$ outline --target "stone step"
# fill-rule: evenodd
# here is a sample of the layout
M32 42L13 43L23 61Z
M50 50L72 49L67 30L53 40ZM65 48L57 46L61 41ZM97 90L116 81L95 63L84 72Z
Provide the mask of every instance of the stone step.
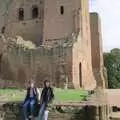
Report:
M111 119L109 120L120 120L120 112L112 112L109 118Z

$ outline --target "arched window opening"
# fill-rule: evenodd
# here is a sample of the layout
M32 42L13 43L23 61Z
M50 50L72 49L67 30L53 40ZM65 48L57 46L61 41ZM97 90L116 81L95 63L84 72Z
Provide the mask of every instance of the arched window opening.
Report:
M39 12L38 11L38 7L33 7L32 12L32 18L38 18Z
M1 29L1 33L4 34L5 32L5 27L4 25Z
M19 20L24 20L24 9L23 8L19 8Z
M82 87L82 65L83 64L79 63L79 79L80 87Z
M0 72L1 74L1 70L2 62L2 58L3 54L1 52L0 57Z
M61 16L62 15L64 14L64 6L61 6L60 9Z

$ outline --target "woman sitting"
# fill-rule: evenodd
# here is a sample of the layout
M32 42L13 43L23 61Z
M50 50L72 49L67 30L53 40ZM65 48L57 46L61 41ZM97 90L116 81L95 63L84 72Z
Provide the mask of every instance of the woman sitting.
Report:
M47 120L48 118L48 110L47 109L48 103L52 102L52 101L54 98L53 90L50 85L50 83L47 79L44 83L44 87L41 94L40 103L40 108L39 115L37 120Z
M32 79L29 84L30 85L27 89L27 92L26 97L23 104L23 110L24 118L25 120L32 119L34 118L35 110L36 106L38 103L40 97L38 96L40 96L38 88L34 86L34 82Z

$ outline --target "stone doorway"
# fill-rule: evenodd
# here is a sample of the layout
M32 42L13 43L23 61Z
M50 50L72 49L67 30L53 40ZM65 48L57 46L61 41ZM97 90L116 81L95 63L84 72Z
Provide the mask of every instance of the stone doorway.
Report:
M79 79L80 87L82 87L82 65L80 61L79 66Z
M2 53L0 53L0 72L1 74L1 70L2 62Z

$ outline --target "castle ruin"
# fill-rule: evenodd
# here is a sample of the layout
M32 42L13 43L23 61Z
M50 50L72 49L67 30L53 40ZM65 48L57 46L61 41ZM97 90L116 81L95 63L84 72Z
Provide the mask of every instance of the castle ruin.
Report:
M17 40L16 36L21 36L25 41L32 41L36 46L35 48L28 50L24 50L20 47L15 51L14 47L11 48L6 56L4 55L2 59L3 61L7 58L7 66L5 62L1 63L1 76L6 79L13 79L13 85L16 80L19 84L23 85L27 79L30 79L31 75L34 75L36 81L41 87L43 80L48 79L57 87L77 88L93 89L97 86L104 88L105 86L105 82L103 72L104 72L103 67L104 67L102 54L101 33L100 29L96 26L98 26L100 21L96 22L98 18L98 14L89 14L89 4L88 0L5 0L7 6L4 12L3 16L1 16L2 20L0 27L1 27L1 33L5 38L7 42L6 45L11 46L7 43L10 43L11 39ZM1 41L3 39L1 36ZM9 65L9 69L7 68Z

